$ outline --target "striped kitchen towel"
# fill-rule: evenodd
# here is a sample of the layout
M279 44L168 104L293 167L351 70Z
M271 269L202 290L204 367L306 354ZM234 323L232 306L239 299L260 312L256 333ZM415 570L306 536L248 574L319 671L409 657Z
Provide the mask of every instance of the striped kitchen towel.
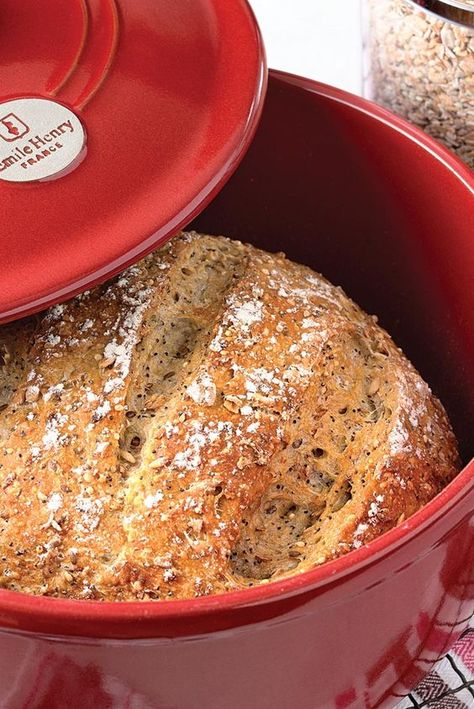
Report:
M457 642L446 656L436 664L431 673L404 699L397 705L395 709L473 709L474 705L474 627L470 628Z

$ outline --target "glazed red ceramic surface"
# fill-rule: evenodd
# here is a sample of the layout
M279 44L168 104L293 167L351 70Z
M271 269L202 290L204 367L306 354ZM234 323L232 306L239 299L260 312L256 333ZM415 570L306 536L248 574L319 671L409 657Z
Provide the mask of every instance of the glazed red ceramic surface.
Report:
M264 53L256 23L245 0L2 0L0 7L0 200L2 207L2 232L0 242L0 320L13 319L75 294L117 272L159 244L197 214L233 172L253 136L262 103L266 79Z
M272 72L262 121L250 150L232 179L194 224L196 228L240 238L272 250L284 250L292 258L308 264L343 286L366 310L377 314L445 403L458 434L466 466L454 482L412 519L366 546L342 558L294 578L238 593L183 602L105 604L29 597L0 591L0 704L7 709L109 707L149 709L353 709L395 706L397 697L407 692L459 635L474 610L474 463L467 464L474 451L474 287L474 183L472 174L441 146L382 109L338 90Z

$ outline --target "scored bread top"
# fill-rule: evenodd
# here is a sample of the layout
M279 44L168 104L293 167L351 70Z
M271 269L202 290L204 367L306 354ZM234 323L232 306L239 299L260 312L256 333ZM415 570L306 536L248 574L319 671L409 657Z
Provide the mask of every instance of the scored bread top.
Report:
M310 269L229 239L191 234L182 235L109 283L35 317L0 328L1 367L0 390L0 586L24 592L82 599L118 600L187 598L241 588L298 573L363 545L415 512L453 478L459 467L456 443L442 406L388 335L341 292Z

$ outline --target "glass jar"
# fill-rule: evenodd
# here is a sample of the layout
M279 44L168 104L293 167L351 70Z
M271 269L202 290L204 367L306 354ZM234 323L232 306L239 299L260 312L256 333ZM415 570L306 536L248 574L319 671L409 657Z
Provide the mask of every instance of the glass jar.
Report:
M364 90L365 95L419 126L435 138L443 142L474 169L474 0L364 0L365 26L365 53Z

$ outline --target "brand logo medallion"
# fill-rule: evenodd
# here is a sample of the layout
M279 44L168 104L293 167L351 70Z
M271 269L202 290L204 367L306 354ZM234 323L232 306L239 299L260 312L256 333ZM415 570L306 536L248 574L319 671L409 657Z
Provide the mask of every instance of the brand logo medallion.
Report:
M22 98L0 103L0 180L11 182L28 182L62 177L77 167L85 156L86 138L84 126L75 113L63 105L49 99L35 98Z

